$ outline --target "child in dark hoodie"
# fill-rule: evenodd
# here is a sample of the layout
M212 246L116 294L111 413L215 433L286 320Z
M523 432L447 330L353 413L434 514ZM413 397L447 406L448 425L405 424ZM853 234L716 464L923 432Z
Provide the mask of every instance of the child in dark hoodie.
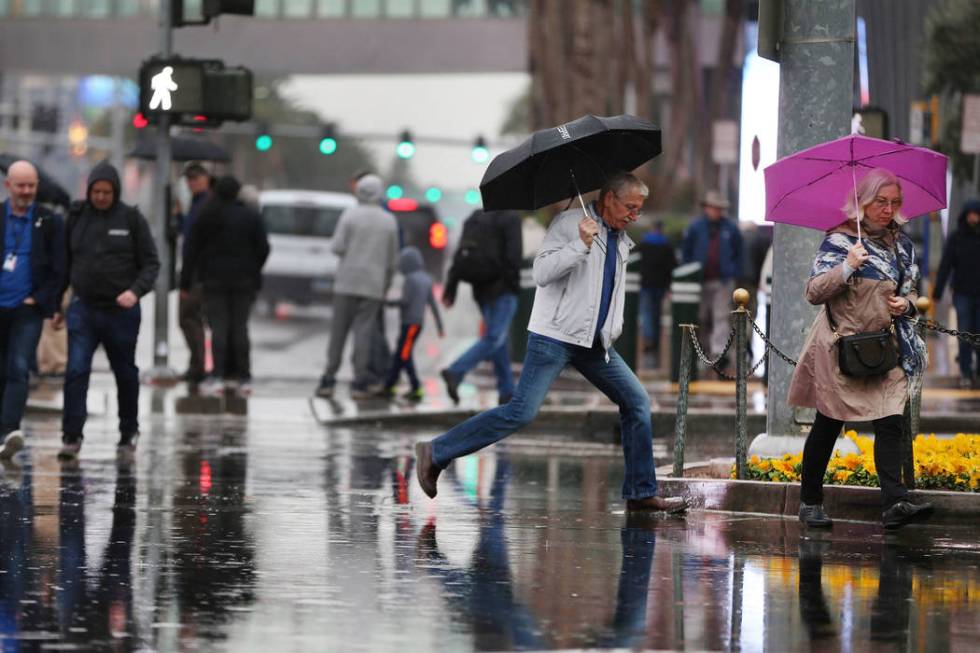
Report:
M413 350L423 325L426 304L431 308L436 321L439 337L444 335L442 320L432 290L433 282L431 276L425 271L420 251L416 247L408 246L401 251L399 259L399 269L404 277L404 281L401 299L395 302L400 308L401 322L400 336L382 394L387 397L392 396L400 373L404 368L412 387L403 397L413 401L420 401L423 397L423 391L415 369L413 357Z

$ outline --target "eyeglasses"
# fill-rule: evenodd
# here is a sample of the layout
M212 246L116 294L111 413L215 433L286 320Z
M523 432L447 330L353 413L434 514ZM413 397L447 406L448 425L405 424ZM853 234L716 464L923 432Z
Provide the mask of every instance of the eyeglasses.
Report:
M901 198L894 199L890 201L886 198L878 196L873 201L874 205L879 209L883 209L890 206L894 210L896 211L901 208L903 201Z
M614 195L614 197L618 203L624 207L629 213L633 215L637 215L641 212L642 208L642 204L636 205L638 204L627 203L623 202L618 196Z

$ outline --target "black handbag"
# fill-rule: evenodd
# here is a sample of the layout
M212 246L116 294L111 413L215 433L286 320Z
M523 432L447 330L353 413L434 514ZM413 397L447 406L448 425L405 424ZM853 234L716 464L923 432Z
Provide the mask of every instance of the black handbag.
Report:
M883 375L898 365L899 357L895 337L894 326L876 331L858 333L846 336L839 335L828 304L826 308L829 323L837 339L838 351L838 362L841 373L851 377L866 377Z
M883 375L898 365L899 359L894 323L887 328L876 331L862 332L842 337L837 331L828 303L825 308L830 326L837 340L839 369L843 375L857 378ZM899 272L898 286L901 287L905 272L897 246L894 251Z

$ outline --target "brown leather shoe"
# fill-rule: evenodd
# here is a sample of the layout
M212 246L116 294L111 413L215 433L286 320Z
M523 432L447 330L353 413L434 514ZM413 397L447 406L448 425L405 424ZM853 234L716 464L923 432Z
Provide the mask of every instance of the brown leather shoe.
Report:
M437 480L442 470L434 463L432 456L432 447L431 442L418 442L415 446L417 478L420 486L426 495L431 498L435 498L437 494Z
M652 496L639 499L628 499L626 507L628 511L663 511L669 514L675 514L684 512L688 509L688 504L687 500L681 497L664 497Z

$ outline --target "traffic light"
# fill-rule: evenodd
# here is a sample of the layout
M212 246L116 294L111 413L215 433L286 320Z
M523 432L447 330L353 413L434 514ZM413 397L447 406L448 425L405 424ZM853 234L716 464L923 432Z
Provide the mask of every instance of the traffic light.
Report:
M256 132L255 147L258 152L265 152L270 150L273 144L273 139L269 131L268 125L261 123L257 125Z
M403 159L409 159L413 157L416 151L416 147L412 139L411 133L407 130L405 130L401 133L399 142L396 148L396 152L397 156Z
M464 200L467 204L472 205L478 205L481 201L481 197L479 191L472 189L466 191L464 196Z
M253 81L251 71L243 67L227 67L219 60L182 59L178 56L167 59L148 59L141 64L139 75L140 83L140 111L146 120L153 121L161 115L169 115L173 120L172 124L188 124L199 127L220 125L222 121L242 121L250 119L252 110L252 94ZM205 121L196 120L195 116L205 116Z
M428 202L433 203L437 203L441 199L443 194L440 188L434 186L428 188L425 192L425 197Z
M69 125L68 130L69 152L76 157L81 157L85 155L87 151L87 138L89 133L86 123L80 119L75 119Z
M388 186L386 194L389 199L393 200L402 198L404 192L402 187L396 184Z
M206 25L215 17L221 14L254 15L255 0L171 0L171 26L176 27L191 25Z
M328 124L323 126L318 147L320 152L327 156L334 154L338 147L335 135L335 130L333 124Z
M865 106L865 107L854 109L852 119L852 133L857 133L876 138L888 140L889 136L889 125L887 112L883 109L877 107Z
M486 163L489 160L490 154L483 137L479 136L475 142L471 152L471 157L474 162L480 164Z
M429 234L429 238L430 246L434 249L443 249L446 247L448 240L448 234L446 226L438 221L430 225Z

